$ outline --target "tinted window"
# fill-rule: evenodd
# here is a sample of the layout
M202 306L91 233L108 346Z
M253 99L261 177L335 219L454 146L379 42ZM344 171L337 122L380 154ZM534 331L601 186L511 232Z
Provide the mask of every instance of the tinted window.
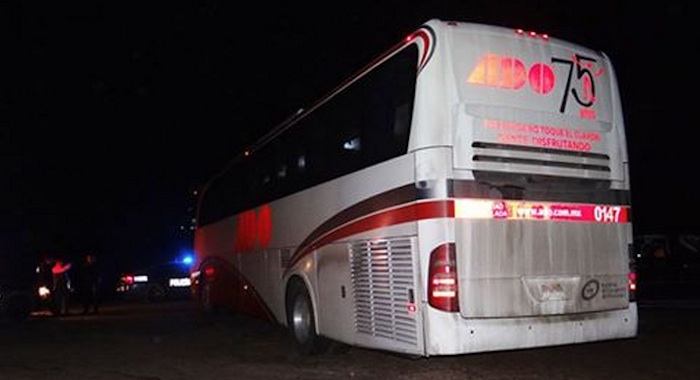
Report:
M413 109L418 53L415 45L410 45L382 64L321 105L249 157L233 166L220 177L211 182L203 195L198 217L198 224L204 225L233 214L384 161L407 152L410 125Z

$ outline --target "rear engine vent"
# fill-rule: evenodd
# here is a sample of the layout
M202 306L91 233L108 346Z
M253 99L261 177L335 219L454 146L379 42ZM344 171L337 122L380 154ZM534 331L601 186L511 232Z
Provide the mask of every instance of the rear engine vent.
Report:
M413 345L417 345L417 325L415 311L413 265L410 239L405 238L358 241L351 243L349 247L353 292L355 304L355 328L357 332Z
M523 146L480 142L476 142L471 145L475 150L472 160L476 162L487 162L505 164L509 164L532 165L540 167L544 166L546 167L593 171L604 173L610 173L610 157L604 154L585 152Z

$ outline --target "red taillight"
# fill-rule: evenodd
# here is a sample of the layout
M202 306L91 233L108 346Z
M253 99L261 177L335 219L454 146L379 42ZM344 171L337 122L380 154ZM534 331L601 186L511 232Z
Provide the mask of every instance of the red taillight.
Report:
M213 265L209 265L204 268L203 272L205 280L210 281L211 281L215 278L216 274L216 270L214 266Z
M631 302L636 301L637 280L636 267L636 250L634 244L628 244L629 271L627 276L628 284L628 300Z
M455 247L454 243L450 243L441 245L432 251L430 259L428 292L429 302L431 306L444 311L455 312L459 311L458 294L458 282Z
M132 285L134 282L134 276L132 275L126 275L122 276L122 282L128 285Z
M628 275L628 283L629 299L630 301L634 301L636 300L637 278L636 272L629 272Z

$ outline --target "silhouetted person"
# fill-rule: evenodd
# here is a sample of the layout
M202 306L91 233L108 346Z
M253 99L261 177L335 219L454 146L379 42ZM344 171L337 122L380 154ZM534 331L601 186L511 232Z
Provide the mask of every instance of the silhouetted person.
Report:
M91 254L87 254L84 258L80 273L80 290L83 309L81 313L86 314L92 310L93 313L98 313L100 296L101 275L96 261L96 257Z
M72 264L70 263L65 264L61 259L57 259L52 266L51 270L53 277L52 302L53 304L53 311L55 315L63 315L68 313L68 307L70 288L70 280L67 272L71 269Z

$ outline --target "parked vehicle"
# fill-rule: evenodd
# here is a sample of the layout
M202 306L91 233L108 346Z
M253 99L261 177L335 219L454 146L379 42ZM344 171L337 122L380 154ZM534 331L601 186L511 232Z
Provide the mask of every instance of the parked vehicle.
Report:
M147 302L159 302L167 300L185 299L190 297L190 269L189 264L179 262L170 262L154 265L137 271L126 273L121 276L118 284L116 290L117 295L123 299L144 301Z
M640 300L675 299L700 298L700 235L682 233L680 234L649 234L637 236L635 240L635 257L637 273L637 295Z
M0 318L18 321L27 319L30 315L34 307L32 272L32 267L30 263L18 256L8 253L0 253Z

